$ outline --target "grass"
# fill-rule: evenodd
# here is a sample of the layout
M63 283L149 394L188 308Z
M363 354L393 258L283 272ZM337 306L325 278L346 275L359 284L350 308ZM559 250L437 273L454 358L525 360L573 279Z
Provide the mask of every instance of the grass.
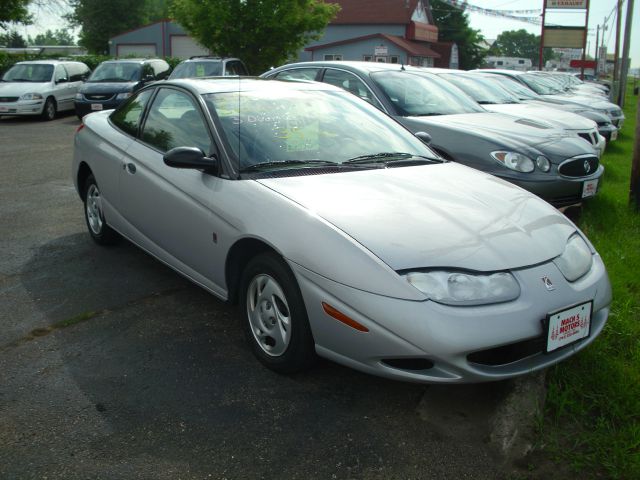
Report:
M626 121L618 141L608 146L602 160L606 168L603 185L597 197L585 205L578 223L601 255L607 268L613 289L613 301L608 323L600 337L590 346L577 355L551 369L548 376L548 395L541 435L547 454L588 478L640 479L640 212L629 206L628 199L636 119L637 97L632 95L633 82L629 83L625 108Z

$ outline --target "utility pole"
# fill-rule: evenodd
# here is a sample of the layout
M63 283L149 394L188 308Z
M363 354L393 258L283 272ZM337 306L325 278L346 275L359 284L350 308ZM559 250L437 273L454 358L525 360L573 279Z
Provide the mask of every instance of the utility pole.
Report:
M546 6L546 0L543 0L542 20L541 25L541 34L539 54L539 70L542 71L543 69L543 60L544 42L545 28Z
M636 124L634 146L634 150L632 160L632 166L630 184L630 201L633 205L635 203L636 208L640 210L640 96L638 94L637 99Z
M582 62L580 79L584 82L584 64L586 60L587 46L588 28L589 12L590 2L591 1L587 0L586 7L585 23L584 32L583 48L582 57Z
M616 38L615 43L614 66L613 78L614 98L613 96L614 101L617 100L619 91L619 47L620 39L621 17L621 12L622 0L617 0L616 15Z
M625 24L624 39L622 59L622 64L619 96L617 104L624 107L628 73L629 69L629 59L628 61L629 54L632 25L634 0L627 0L627 10Z
M596 63L596 65L594 69L594 76L596 80L598 77L598 73L599 51L599 41L600 25L597 25L597 29L595 45L595 50L594 59Z

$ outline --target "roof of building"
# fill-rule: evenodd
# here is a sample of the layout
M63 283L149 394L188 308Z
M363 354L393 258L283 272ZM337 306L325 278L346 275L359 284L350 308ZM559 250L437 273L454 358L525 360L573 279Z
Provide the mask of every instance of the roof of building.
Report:
M331 24L401 24L408 25L411 21L412 15L421 1L425 9L430 24L434 24L428 0L329 0L340 5L341 9Z
M450 42L440 41L442 42L432 43L431 48L440 56L434 63L435 67L449 68L451 62L451 58L453 47L455 44L454 42Z
M408 40L398 36L377 33L368 35L346 39L345 40L312 46L305 49L307 51L312 51L346 44L355 43L373 38L381 38L394 44L411 55L421 57L440 58L440 55L431 49L426 43Z

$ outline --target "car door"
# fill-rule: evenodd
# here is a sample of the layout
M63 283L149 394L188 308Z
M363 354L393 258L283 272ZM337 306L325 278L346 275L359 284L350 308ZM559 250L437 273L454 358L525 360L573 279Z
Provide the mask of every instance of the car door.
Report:
M221 190L226 180L199 170L173 168L166 165L163 160L163 155L172 148L183 146L198 147L207 155L215 155L217 150L211 138L208 125L198 102L186 91L169 86L159 88L149 107L137 141L133 142L128 149L120 176L120 199L121 211L130 228L132 239L141 246L201 284L209 287L217 293L222 294L224 255L221 248L216 249L217 233L227 228L219 225L225 221L212 213L211 208L214 192Z
M58 111L68 110L74 108L74 101L76 90L70 80L69 74L63 64L57 64L54 75L54 96L56 100Z

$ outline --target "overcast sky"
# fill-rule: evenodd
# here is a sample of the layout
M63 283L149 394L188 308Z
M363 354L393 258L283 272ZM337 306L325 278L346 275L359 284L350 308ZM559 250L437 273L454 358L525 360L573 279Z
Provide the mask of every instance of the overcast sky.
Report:
M494 39L503 31L523 28L531 33L540 34L540 27L528 23L469 12L469 17L473 28L481 30L486 39ZM33 36L48 29L66 28L66 23L55 13L60 13L59 5L64 2L49 2L49 6L57 4L56 8L48 7L31 7L34 14L34 25L27 27L18 27L18 31L24 35L29 34ZM605 17L609 15L616 4L616 0L590 0L589 31L590 48L588 53L593 56L595 52L596 30L596 25L602 25ZM543 0L469 0L470 4L489 9L517 10L542 9ZM635 0L630 54L633 68L640 67L640 0ZM583 14L567 13L547 13L547 24L570 25L584 25L585 18ZM609 28L605 35L605 43L608 47L608 52L613 53L615 46L615 26L614 15L610 15L608 24ZM622 25L623 30L627 6L625 1L623 6ZM623 39L621 35L621 49Z
M502 31L522 29L540 35L540 27L532 24L469 12L469 16L472 28L481 30L486 39L495 39ZM597 25L601 25L614 8L617 2L616 0L590 0L589 27L589 38L590 48L588 53L593 56L595 52L596 32ZM543 0L469 0L467 3L488 9L515 10L542 9ZM635 0L630 53L632 68L640 67L640 0ZM585 18L584 14L566 13L552 13L548 9L545 24L572 25L584 26ZM609 29L605 35L605 44L609 53L613 53L615 48L615 27L614 14L609 19L608 25ZM623 31L627 6L626 0L623 5L620 46L622 56Z

